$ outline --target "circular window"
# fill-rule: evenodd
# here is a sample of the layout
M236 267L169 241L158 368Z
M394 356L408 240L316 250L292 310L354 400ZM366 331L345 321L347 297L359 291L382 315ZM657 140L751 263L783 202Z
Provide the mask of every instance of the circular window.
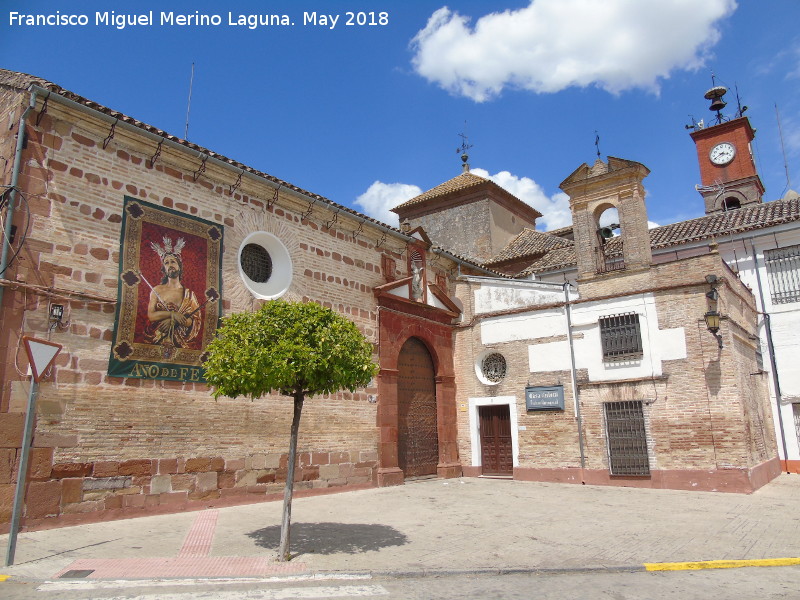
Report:
M252 233L245 238L240 246L238 256L238 267L240 276L246 287L256 298L270 300L282 296L288 289L292 280L292 262L288 251L282 242L271 233L261 231Z
M243 247L240 256L240 265L245 274L254 282L259 283L266 283L269 279L272 273L272 260L269 254L265 248L257 244L250 243Z
M502 354L495 352L491 352L483 356L480 361L477 369L479 378L486 384L495 385L502 381L506 375L507 371L507 366L505 358Z

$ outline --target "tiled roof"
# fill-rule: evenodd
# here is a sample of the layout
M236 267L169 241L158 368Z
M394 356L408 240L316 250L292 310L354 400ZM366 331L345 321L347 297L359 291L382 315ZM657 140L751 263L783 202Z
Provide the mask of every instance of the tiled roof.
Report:
M432 246L431 249L435 252L439 251L449 256L465 263L469 266L470 265L477 267L481 270L488 272L497 277L512 279L513 277L505 273L493 269L491 265L478 262L473 259L466 257L455 252L450 249L439 246Z
M568 226L562 227L557 229L549 230L545 232L555 236L562 237L566 237L573 234L573 225Z
M480 177L469 172L464 172L459 175L395 207L393 211L402 208L420 203L430 199L446 195L458 191L460 191L486 183L492 183L490 180Z
M11 88L17 90L26 90L32 83L44 88L59 88L54 84L46 80L23 73L0 69L0 86Z
M205 155L226 163L237 169L250 173L257 177L271 181L282 188L295 191L312 200L325 202L337 212L342 211L364 220L395 232L401 235L405 235L402 231L322 196L306 190L268 174L183 139L109 108L87 99L46 80L23 73L15 72L0 68L0 88L9 88L21 91L27 90L32 84L49 90L53 93L129 124L137 128L159 136L197 152L201 155ZM463 259L474 264L475 260Z
M513 240L496 256L486 264L492 264L525 257L539 255L554 249L573 245L572 241L546 233L526 228Z
M558 248L548 253L540 259L534 262L516 276L520 277L526 277L534 273L538 273L576 265L576 261L574 245Z
M800 220L800 198L793 197L747 206L734 210L708 215L698 218L656 228L650 230L652 248L663 248L717 236L734 234Z
M708 215L693 219L650 229L651 249L656 250L708 239L762 229L800 220L800 197L792 195L782 199L743 207L739 209ZM571 245L551 251L528 266L519 276L570 267L576 265L575 246ZM613 237L608 243L609 256L619 252L613 247L618 244Z

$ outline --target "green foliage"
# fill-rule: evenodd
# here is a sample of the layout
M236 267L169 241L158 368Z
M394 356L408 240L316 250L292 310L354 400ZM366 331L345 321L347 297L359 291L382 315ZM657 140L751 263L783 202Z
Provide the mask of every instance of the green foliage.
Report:
M209 356L204 364L206 381L214 388L214 398L223 395L231 397L246 396L257 398L274 391L287 395L301 392L310 396L338 391L342 389L353 391L368 384L378 368L372 361L372 346L363 336L354 323L337 313L314 303L292 303L281 300L273 300L263 305L258 311L234 314L225 318L216 338L207 347Z

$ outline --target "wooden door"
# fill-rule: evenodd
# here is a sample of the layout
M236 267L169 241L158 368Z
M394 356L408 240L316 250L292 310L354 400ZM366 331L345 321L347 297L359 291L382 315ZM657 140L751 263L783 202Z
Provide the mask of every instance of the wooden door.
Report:
M403 470L405 478L436 474L439 461L435 372L432 357L424 344L416 338L410 338L402 347L398 361L398 467Z
M497 406L485 406L479 407L480 437L482 464L482 474L487 475L513 475L513 456L510 417L510 408L507 404Z

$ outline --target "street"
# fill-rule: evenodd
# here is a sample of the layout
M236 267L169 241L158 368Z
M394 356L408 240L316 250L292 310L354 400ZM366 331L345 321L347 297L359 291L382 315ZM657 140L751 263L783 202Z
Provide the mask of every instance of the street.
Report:
M371 577L367 575L253 579L159 580L100 581L92 580L50 580L46 582L7 581L0 583L0 595L6 600L123 600L262 600L324 598L379 598L391 600L432 600L460 598L523 600L606 600L710 600L714 599L763 600L800 598L800 566L749 568L662 572L629 572L611 571L433 575L401 577Z

